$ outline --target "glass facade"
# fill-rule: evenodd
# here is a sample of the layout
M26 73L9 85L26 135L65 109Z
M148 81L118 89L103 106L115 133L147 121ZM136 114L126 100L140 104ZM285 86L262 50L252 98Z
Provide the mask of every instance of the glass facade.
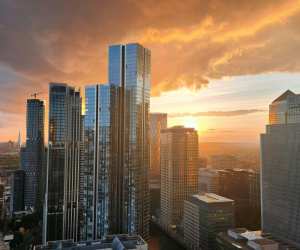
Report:
M82 142L81 129L82 122L81 111L81 100L80 93L76 91L73 87L69 87L67 84L51 83L49 87L49 138L48 151L49 155L48 170L48 175L47 226L47 241L51 240L68 239L77 239L78 233L78 213L79 191L79 177L80 155Z
M300 95L287 90L286 92L276 99L270 106L270 124L266 126L266 132L261 135L261 197L262 219L262 228L263 232L269 233L275 238L290 242L298 248L300 247L300 191L300 173L299 169L300 165L300 109Z
M84 186L84 194L81 199L84 205L83 219L87 222L81 231L83 238L98 239L108 234L129 233L139 233L144 239L149 237L150 208L149 199L148 180L149 158L149 113L150 91L150 51L137 44L130 44L126 45L114 45L109 48L109 84L89 86L85 88L86 102L84 149L84 156L87 182Z
M43 185L44 181L42 179L44 172L43 167L45 162L44 161L44 104L42 100L36 99L27 99L26 128L26 146L21 149L21 166L24 171L24 203L25 209L41 209L42 205L43 195Z

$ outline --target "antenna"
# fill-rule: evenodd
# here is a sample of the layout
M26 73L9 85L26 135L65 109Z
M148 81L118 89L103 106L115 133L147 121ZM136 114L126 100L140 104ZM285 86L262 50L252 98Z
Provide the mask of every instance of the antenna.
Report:
M37 99L37 96L43 93L41 92L35 92L29 96L34 97L34 99Z

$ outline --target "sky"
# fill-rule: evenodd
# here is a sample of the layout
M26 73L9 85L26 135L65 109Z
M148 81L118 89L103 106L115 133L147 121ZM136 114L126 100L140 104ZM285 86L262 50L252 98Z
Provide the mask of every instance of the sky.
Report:
M42 0L0 0L0 141L16 140L20 128L24 141L25 137L25 116L26 100L33 92L40 92L39 96L47 102L48 82L65 82L82 88L86 84L107 82L107 51L110 44L137 42L152 50L152 69L151 112L168 112L170 126L179 124L197 128L201 141L238 142L259 143L259 134L263 133L265 125L268 121L268 104L287 89L300 93L300 0L187 0L183 1L175 0L154 1L150 0L88 0Z

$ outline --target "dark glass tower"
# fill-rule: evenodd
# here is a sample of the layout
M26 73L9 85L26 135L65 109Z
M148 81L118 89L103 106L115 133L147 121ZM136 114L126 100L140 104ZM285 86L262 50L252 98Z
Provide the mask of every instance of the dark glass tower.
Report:
M27 99L26 140L26 146L21 149L21 165L24 172L24 203L25 209L41 209L42 205L43 195L43 182L42 178L43 174L44 158L44 102L38 99Z
M81 127L82 123L81 112L81 100L80 93L66 84L56 83L50 83L49 92L49 134L47 176L48 184L46 190L46 196L45 213L47 220L47 224L43 226L47 232L47 241L51 240L72 239L77 240L78 232L78 213L79 191L79 175L81 142Z
M148 181L149 157L149 115L150 93L150 51L138 44L128 44L126 45L114 45L109 48L109 84L90 86L86 88L85 141L85 165L87 179L82 190L87 194L83 196L85 228L82 235L86 238L102 238L105 234L136 233L147 239L149 234L150 211Z

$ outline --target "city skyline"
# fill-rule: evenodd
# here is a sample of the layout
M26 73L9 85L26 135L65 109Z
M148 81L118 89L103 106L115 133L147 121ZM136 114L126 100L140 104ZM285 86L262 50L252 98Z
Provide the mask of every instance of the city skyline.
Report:
M32 93L41 92L39 99L45 99L47 108L47 86L50 81L69 82L83 89L85 85L98 82L107 82L106 73L107 44L138 42L152 51L153 71L151 112L163 112L169 114L169 125L184 125L194 127L198 130L200 141L241 142L259 143L259 134L263 132L269 102L285 90L300 91L298 54L300 1L233 1L225 5L223 1L200 1L190 0L186 3L172 0L156 5L149 1L92 1L82 6L79 1L68 2L52 1L18 3L14 1L4 1L0 3L1 16L0 21L0 53L0 141L16 140L20 128L25 142L25 103ZM141 13L141 15L132 15L132 13ZM66 15L65 9L70 10Z

